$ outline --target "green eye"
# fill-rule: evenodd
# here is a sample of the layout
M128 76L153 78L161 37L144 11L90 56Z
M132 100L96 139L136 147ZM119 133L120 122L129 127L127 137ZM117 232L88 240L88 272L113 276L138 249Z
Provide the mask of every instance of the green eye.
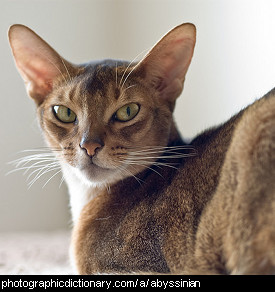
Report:
M127 105L126 105L122 107L116 112L115 117L118 121L125 122L130 120L134 118L138 113L140 108L138 104L132 103Z
M64 123L71 123L75 122L76 118L76 114L70 109L64 106L60 105L61 106L57 105L53 107L53 110L57 119Z

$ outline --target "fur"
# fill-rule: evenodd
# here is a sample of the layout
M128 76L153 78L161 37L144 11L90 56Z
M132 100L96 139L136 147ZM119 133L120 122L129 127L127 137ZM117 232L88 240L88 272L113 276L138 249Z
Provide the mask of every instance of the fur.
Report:
M39 121L46 140L60 162L69 190L74 226L72 236L71 252L77 272L81 274L110 273L235 274L275 274L275 89L234 116L224 124L206 131L187 144L182 139L173 120L175 102L182 90L187 70L192 59L196 36L195 26L191 24L183 24L173 29L158 42L142 61L137 63L107 60L79 65L74 65L64 59L30 29L21 25L12 26L9 32L10 43L18 69L25 81L28 93L36 102ZM55 107L61 105L68 108L68 114L73 111L77 118L69 123L62 122L54 111ZM132 103L139 110L125 122L117 119L117 111ZM130 117L130 106L127 113Z

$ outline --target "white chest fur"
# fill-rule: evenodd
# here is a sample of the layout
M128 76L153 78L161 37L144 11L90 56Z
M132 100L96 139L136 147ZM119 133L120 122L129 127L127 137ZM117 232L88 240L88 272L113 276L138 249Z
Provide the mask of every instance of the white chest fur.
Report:
M97 185L89 184L82 178L80 173L79 173L78 169L71 167L67 165L62 165L63 174L66 182L68 186L70 198L70 205L73 224L76 222L84 206L99 193L100 189Z

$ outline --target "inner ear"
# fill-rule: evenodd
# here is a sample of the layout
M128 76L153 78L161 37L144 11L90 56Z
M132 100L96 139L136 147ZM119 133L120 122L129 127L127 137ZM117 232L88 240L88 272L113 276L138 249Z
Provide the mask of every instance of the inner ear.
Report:
M27 27L22 25L13 25L9 31L9 39L15 61L17 68L25 83L28 94L39 104L43 101L52 90L54 81L61 77L61 78L73 72L74 68L70 63L65 60L52 48L42 39L37 34Z
M162 38L152 49L138 65L138 69L142 69L145 74L146 81L154 87L160 98L170 101L175 101L182 91L186 74L192 58L196 39L196 30L194 24L183 24L175 28Z

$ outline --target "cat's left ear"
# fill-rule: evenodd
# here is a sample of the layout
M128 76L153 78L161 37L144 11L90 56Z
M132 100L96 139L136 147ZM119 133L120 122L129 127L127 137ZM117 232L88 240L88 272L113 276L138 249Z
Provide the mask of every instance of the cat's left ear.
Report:
M54 81L60 77L65 77L68 73L73 71L73 66L63 58L41 38L37 34L27 27L23 25L14 25L10 27L8 34L10 43L17 68L25 83L27 91L30 97L34 99L38 105L42 103L47 96L52 90Z
M160 40L138 65L137 70L141 69L146 80L150 84L156 89L159 97L173 103L182 91L185 77L192 58L196 39L196 30L195 25L188 23L179 26L173 29Z

